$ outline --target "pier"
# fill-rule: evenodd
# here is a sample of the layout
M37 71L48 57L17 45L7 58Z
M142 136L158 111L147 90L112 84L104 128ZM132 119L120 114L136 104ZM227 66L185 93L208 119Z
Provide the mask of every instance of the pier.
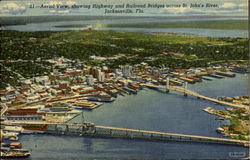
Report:
M239 108L245 108L243 109L249 110L249 106L240 104L236 104L228 102L218 100L218 99L213 98L205 96L193 91L186 89L186 87L184 88L175 86L165 85L167 86L161 85L155 85L151 83L143 83L145 84L140 84L147 87L155 88L166 89L167 91L171 91L170 90L182 93L185 95L188 95L193 96L199 98L200 98L214 102L219 104L226 105Z
M46 133L56 134L71 135L81 135L101 137L119 138L138 139L150 140L171 141L193 142L206 143L218 144L231 145L236 145L248 147L249 143L248 141L232 139L224 138L211 137L196 135L181 134L164 132L154 131L135 129L123 128L106 126L96 125L92 123L53 123L41 121L33 122L29 121L25 122L26 121L5 121L1 124L10 125L19 125L36 124L45 125L45 124L49 125L48 129Z

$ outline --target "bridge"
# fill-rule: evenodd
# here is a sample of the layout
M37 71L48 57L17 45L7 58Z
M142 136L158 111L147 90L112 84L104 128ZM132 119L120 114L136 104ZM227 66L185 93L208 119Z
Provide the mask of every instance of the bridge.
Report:
M181 134L164 132L154 131L135 129L123 128L106 126L96 125L92 123L59 123L40 121L5 121L1 124L8 125L33 125L31 124L38 125L49 125L49 126L46 132L54 134L83 135L89 136L112 137L122 138L135 139L154 140L167 141L174 141L191 142L208 143L219 144L234 145L238 145L248 147L250 142L244 140L240 140L224 138L211 137L205 136L195 135Z
M184 95L188 95L195 96L195 97L205 99L216 103L230 106L239 108L243 108L247 110L249 110L249 106L245 105L232 103L218 100L218 99L213 98L205 96L193 91L186 89L187 87L184 88L176 86L171 86L167 84L166 86L164 85L155 85L151 83L142 83L144 84L140 84L147 87L163 89L166 89L167 91L171 90L172 91L181 92L179 93L184 93Z

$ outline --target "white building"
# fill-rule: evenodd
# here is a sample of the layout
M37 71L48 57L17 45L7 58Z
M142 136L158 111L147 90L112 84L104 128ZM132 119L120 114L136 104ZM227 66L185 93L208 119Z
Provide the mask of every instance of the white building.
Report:
M126 65L127 66L123 66L121 67L122 71L123 77L130 77L132 74L132 66Z
M97 81L98 80L100 82L104 82L105 78L105 74L99 70L98 73ZM100 72L99 73L99 71L100 71Z
M87 85L91 85L90 86L94 84L94 79L92 75L86 75L86 79Z

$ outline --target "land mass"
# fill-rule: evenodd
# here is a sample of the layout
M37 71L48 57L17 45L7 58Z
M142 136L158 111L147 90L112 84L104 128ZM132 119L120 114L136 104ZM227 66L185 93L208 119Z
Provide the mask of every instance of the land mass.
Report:
M175 22L159 22L141 23L121 24L108 24L107 27L113 27L128 28L132 27L130 28L193 28L210 29L214 29L233 30L237 30L235 29L244 30L248 30L248 20L210 20L206 21L204 20L202 21L185 21L179 22L181 21ZM65 27L67 26L63 26L61 27Z
M91 26L95 28L95 27L100 28L98 27L106 28L104 27L110 28L114 27L125 28L192 28L209 29L213 29L232 30L247 30L248 28L248 21L246 20L214 20L212 21L185 21L179 22L181 21L175 22L152 22L136 23L116 24L101 24ZM84 24L73 24L69 25L58 25L54 27L61 28L75 28L88 27L88 25Z
M1 30L1 54L2 66L4 66L6 71L2 70L1 82L9 82L15 86L17 78L39 76L46 75L53 70L53 65L46 60L62 56L72 60L71 65L74 66L80 60L84 65L101 66L105 65L113 69L119 68L119 65L134 65L142 63L146 63L157 68L165 66L171 69L187 69L193 67L207 67L212 64L222 64L230 62L237 63L248 62L249 56L248 38L214 38L183 34L177 34L155 33L151 34L135 32L115 31L102 31L90 30L54 32L45 31L43 32L27 32L7 31ZM2 83L1 88L7 86ZM76 68L82 69L81 65ZM11 70L16 72L8 72Z

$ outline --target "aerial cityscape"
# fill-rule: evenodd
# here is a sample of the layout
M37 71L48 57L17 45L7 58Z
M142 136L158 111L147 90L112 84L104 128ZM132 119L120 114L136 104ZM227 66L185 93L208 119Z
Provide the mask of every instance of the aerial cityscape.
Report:
M68 15L69 19L65 16L57 15L40 15L36 17L25 15L22 11L23 16L10 16L8 11L0 12L1 29L0 84L1 116L1 158L46 159L173 159L214 159L245 158L249 157L249 54L248 17L240 15L192 16L169 17L155 16L86 16ZM2 1L0 10L9 4ZM234 4L240 7L246 2L241 0L242 4Z

